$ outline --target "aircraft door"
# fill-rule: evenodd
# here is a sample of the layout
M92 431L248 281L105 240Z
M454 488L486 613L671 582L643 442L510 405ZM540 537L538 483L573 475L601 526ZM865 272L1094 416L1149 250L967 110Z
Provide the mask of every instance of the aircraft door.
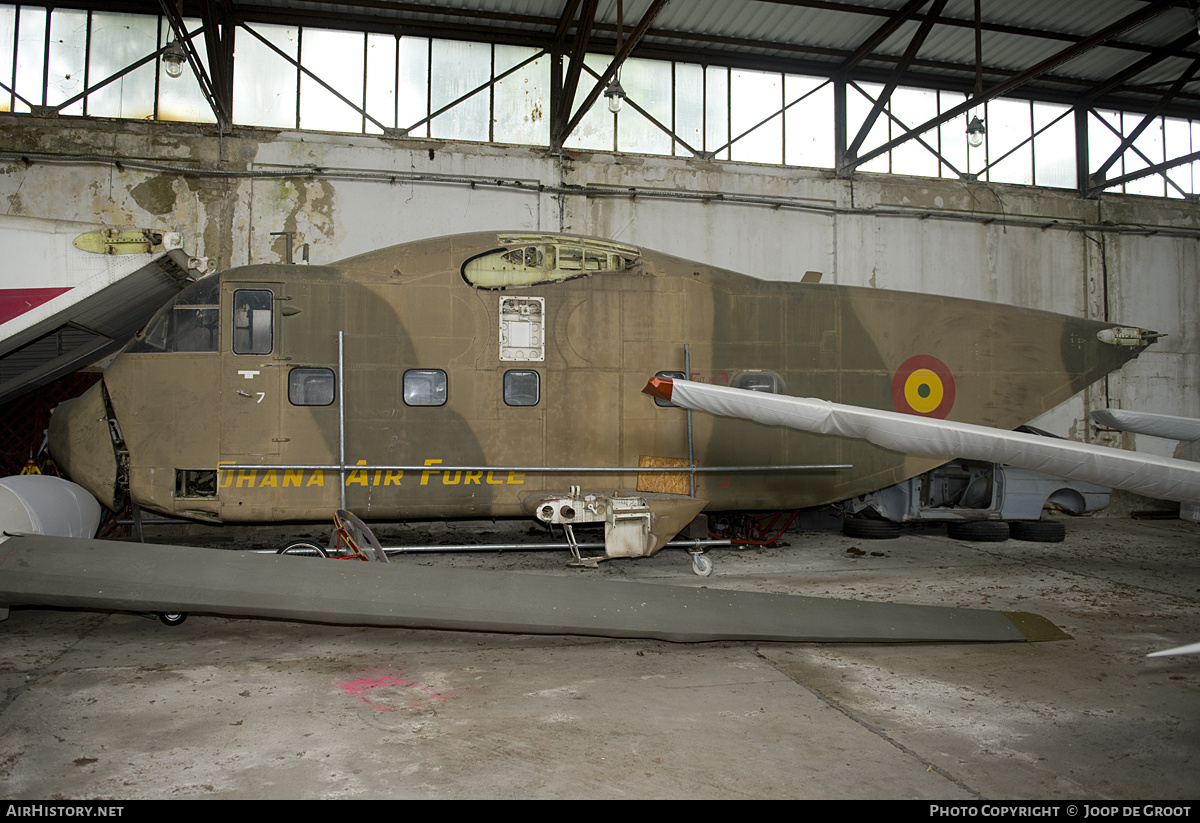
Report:
M221 392L220 450L222 462L266 464L276 463L280 448L279 429L281 400L286 362L280 353L278 301L281 283L222 282L221 307L222 327L221 340ZM232 482L229 477L222 480L223 491L231 485L248 487L254 482L248 476L232 471Z

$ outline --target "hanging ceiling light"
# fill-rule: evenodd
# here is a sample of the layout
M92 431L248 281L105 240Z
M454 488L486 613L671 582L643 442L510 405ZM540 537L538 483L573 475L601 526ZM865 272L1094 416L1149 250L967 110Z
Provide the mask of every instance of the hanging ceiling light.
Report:
M178 41L170 41L162 54L162 61L164 65L166 74L172 78L178 78L182 75L184 66L187 61L187 57L181 45Z
M619 81L620 73L620 64L618 64L616 73L604 92L608 109L611 113L616 114L621 110L623 102L626 97L625 92ZM623 0L617 0L617 34L616 47L614 53L614 59L619 59L622 47L623 33Z
M966 132L968 142L971 147L978 147L982 145L986 130L983 121L977 116L973 116L967 127Z
M609 111L614 114L620 111L626 95L618 79L614 78L606 88L604 95L607 100L607 106Z

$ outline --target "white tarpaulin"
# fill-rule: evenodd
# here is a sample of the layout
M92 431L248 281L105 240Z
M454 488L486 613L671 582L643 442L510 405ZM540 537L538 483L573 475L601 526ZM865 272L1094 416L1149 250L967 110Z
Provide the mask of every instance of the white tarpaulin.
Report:
M881 447L902 453L997 462L1120 489L1150 497L1185 502L1200 502L1200 464L1145 454L1016 432L828 402L823 400L776 395L680 380L674 380L669 399L678 406L811 432L865 440Z

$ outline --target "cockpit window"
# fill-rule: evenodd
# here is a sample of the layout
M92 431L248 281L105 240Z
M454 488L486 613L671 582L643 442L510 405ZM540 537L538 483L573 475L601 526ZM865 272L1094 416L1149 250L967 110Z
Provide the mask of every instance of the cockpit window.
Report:
M235 354L251 354L256 355L269 354L273 348L273 296L271 290L261 289L236 289L233 294L233 342L232 349Z
M635 247L602 240L562 235L500 235L497 240L501 247L472 258L463 264L461 274L467 282L479 289L501 289L525 287L561 281L603 272L622 272L633 268L640 261L641 251Z
M214 352L218 351L219 319L219 278L212 276L201 279L183 290L169 303L157 312L142 332L138 334L126 350L132 352Z

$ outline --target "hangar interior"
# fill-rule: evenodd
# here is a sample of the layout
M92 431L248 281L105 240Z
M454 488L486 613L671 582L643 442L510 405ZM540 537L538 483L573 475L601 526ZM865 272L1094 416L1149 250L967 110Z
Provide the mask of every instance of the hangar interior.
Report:
M1179 457L1175 441L1098 428L1088 413L1110 407L1200 418L1200 10L1192 0L777 0L352 0L337 3L272 0L0 2L0 215L178 232L186 251L211 271L258 263L325 264L385 246L458 232L505 230L607 237L769 280L794 280L816 271L826 283L964 297L1143 327L1166 334L1136 359L1031 423L1065 438ZM1128 780L1099 785L1081 776L1112 758L1085 757L1071 779L1045 774L1028 784L1015 766L993 783L962 765L968 753L883 767L889 778L866 794L846 775L802 791L772 774L746 784L685 784L697 796L1071 796L1074 792L1134 797L1167 758L1185 775L1196 757L1194 741L1168 730L1196 714L1171 701L1148 712L1137 733L1163 732L1169 749L1138 750ZM558 774L564 784L500 769L475 786L456 772L452 790L434 780L405 790L420 796L676 796L650 774L687 771L668 757L633 782ZM1143 615L1170 599L1171 623L1119 630L1146 643L1195 626L1195 557L1187 556L1179 576L1157 565L1134 594ZM864 691L872 677L924 707L930 695L895 673L922 669L912 652L857 661ZM186 785L184 797L309 795L280 781L252 789L212 776ZM382 656L371 635L291 637L285 624L275 631L325 660L344 639L356 660ZM877 729L888 709L847 710L832 679L811 688L815 706ZM819 646L798 663L776 649L755 676L825 669L838 653ZM386 734L437 726L432 685L407 726L382 724ZM390 790L363 778L325 787L323 796L385 796ZM702 652L728 669L761 665L722 645ZM54 787L6 764L7 774L29 798ZM1194 550L1195 530L1156 534L1148 543L1164 553L1181 540ZM537 658L538 646L490 640L490 651ZM164 796L176 785L143 777L139 796ZM1167 777L1164 795L1194 798L1194 785ZM875 737L897 751L921 746L899 733ZM137 630L123 625L100 643L105 654ZM1114 732L1070 726L1080 746ZM595 759L582 735L568 745L566 757ZM429 652L451 670L459 652L449 643ZM66 793L121 792L98 778ZM9 406L4 426L45 412ZM1070 572L1062 570L1043 601L1070 589ZM688 661L683 679L705 684L710 676ZM600 647L570 643L562 654L579 659ZM21 769L54 768L47 749ZM219 662L218 641L207 634L196 641ZM167 665L183 670L186 653L172 645ZM1195 675L1188 673L1181 701L1194 701ZM94 631L93 615L63 632ZM1071 742L1029 755L1051 760ZM1123 586L1118 568L1094 576ZM256 668L240 674L260 685L268 676ZM893 580L889 594L919 596ZM243 752L247 742L204 743ZM438 689L454 678L428 670ZM131 653L130 666L158 665ZM1105 651L1108 665L1131 653ZM829 586L853 597L854 583ZM996 695L993 680L973 693ZM11 447L21 458L36 442ZM1048 651L1029 666L1051 665ZM12 686L6 708L24 692Z
M292 259L323 263L391 244L458 231L498 228L578 233L634 243L768 279L795 279L817 270L827 282L963 296L1141 325L1167 334L1137 361L1036 423L1058 434L1166 454L1171 445L1158 439L1095 431L1086 412L1110 406L1200 417L1195 244L1200 183L1195 16L1187 3L1115 0L1097 5L947 2L752 2L736 10L709 2L238 3L240 2L0 4L0 156L5 214L178 231L192 255L210 259L215 268Z

